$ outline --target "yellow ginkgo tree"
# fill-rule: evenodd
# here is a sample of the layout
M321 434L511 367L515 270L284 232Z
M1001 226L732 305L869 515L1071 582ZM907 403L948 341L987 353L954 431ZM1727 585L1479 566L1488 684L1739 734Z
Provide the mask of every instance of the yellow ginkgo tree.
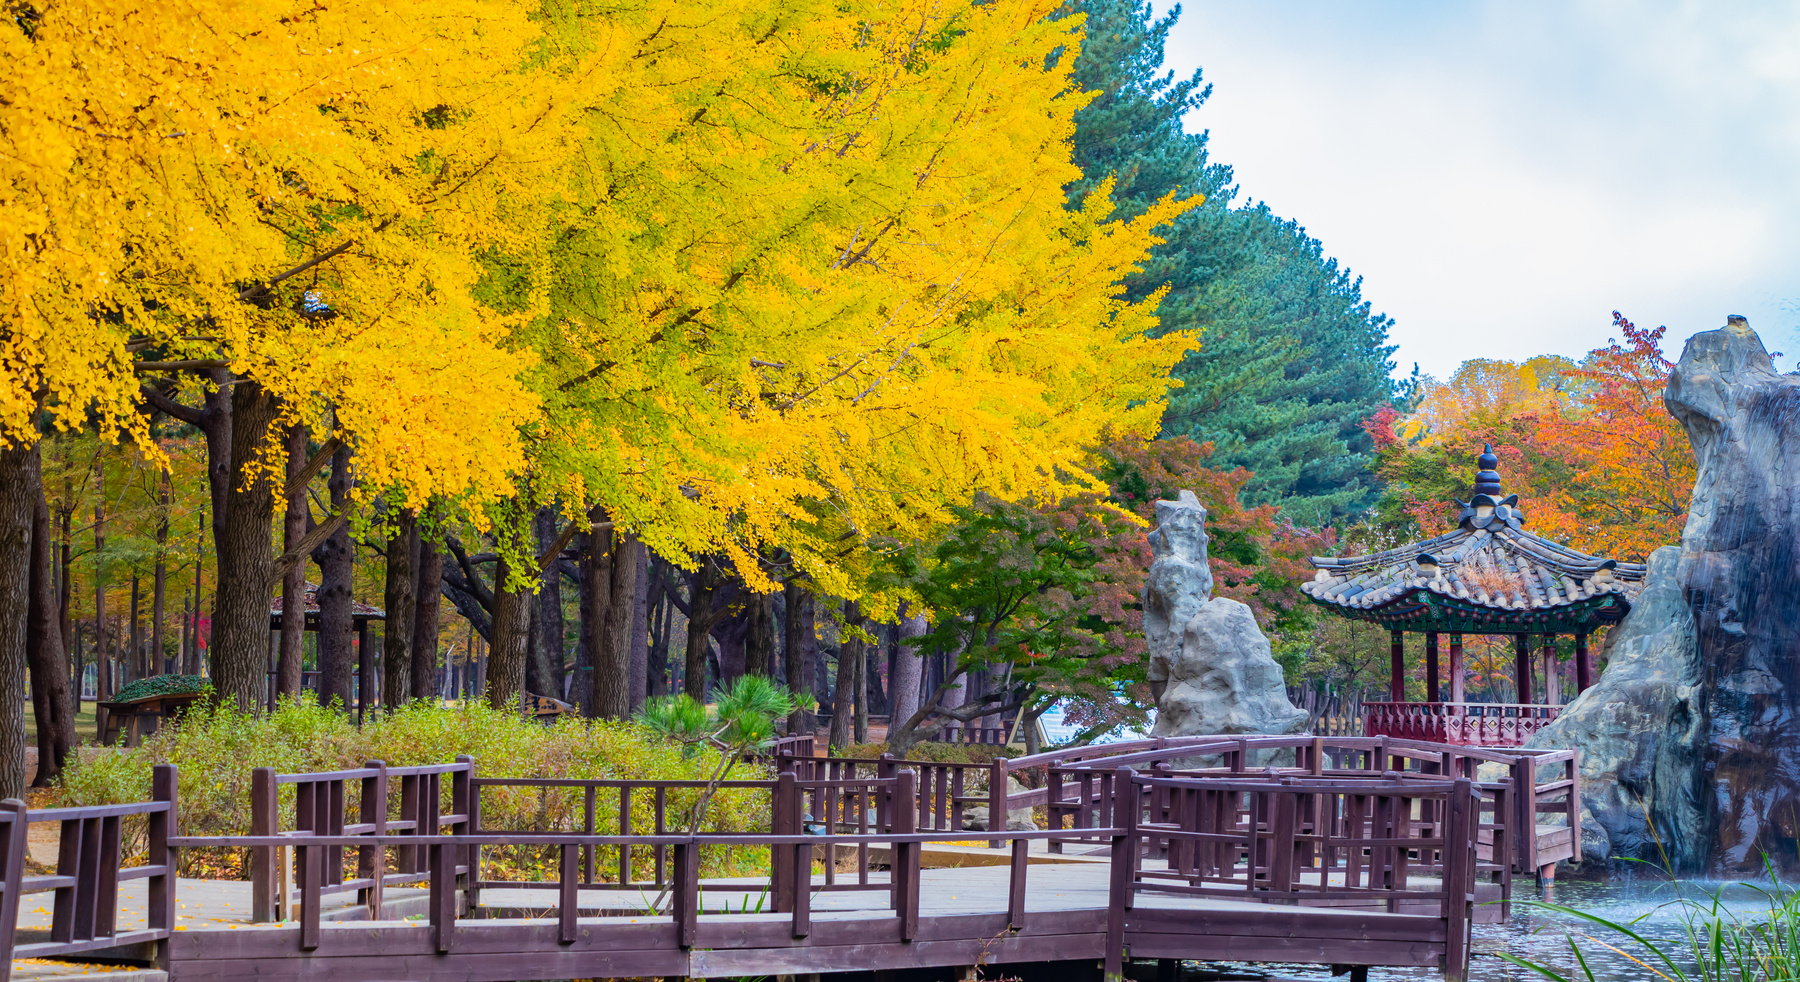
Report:
M416 502L432 495L501 495L522 463L520 428L537 414L537 399L521 380L530 356L503 346L510 322L476 299L484 251L529 252L544 233L538 207L576 134L565 97L575 73L537 60L539 5L452 0L417 6L354 0L326 5L269 0L75 1L31 8L0 29L0 127L10 152L0 162L6 344L0 442L28 447L42 424L87 425L150 445L140 402L201 428L208 446L220 584L213 624L210 672L221 696L249 706L261 693L270 589L282 565L271 550L275 430L305 422L322 441L353 445L364 486ZM463 392L481 391L483 412L467 413Z
M1080 44L1080 20L1056 17L1053 2L897 0L848 6L799 0L688 0L637 4L584 23L570 48L601 52L602 73L618 83L589 110L590 138L576 157L549 269L510 266L516 290L547 282L552 308L518 335L541 359L531 372L547 413L532 447L535 494L581 517L594 504L668 558L722 554L754 590L773 587L764 557L780 555L827 593L858 597L873 541L927 535L973 494L1050 495L1087 482L1084 451L1102 431L1152 432L1171 366L1192 343L1185 335L1150 338L1153 305L1121 302L1117 283L1154 245L1153 230L1190 204L1169 199L1135 222L1110 222L1105 191L1067 210L1072 116L1087 97L1071 89L1066 54Z

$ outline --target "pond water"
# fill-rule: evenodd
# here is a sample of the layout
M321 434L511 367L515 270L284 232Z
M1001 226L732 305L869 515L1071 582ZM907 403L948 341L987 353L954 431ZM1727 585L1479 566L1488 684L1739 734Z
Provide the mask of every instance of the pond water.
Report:
M1629 940L1609 929L1554 911L1516 903L1509 923L1475 926L1470 978L1474 982L1544 979L1538 974L1502 960L1494 953L1503 952L1544 965L1573 981L1585 978L1569 948L1572 937L1599 982L1664 982L1656 972L1629 957L1643 955ZM1767 883L1670 882L1664 877L1628 875L1605 880L1559 880L1540 889L1527 878L1516 883L1515 897L1567 905L1619 923L1633 922L1632 929L1647 937L1674 941L1685 937L1686 917L1677 897L1709 902L1716 891L1722 906L1750 922L1768 911ZM1196 979L1217 972L1216 978L1253 979L1331 979L1327 971L1317 966L1197 966ZM1371 969L1370 982L1409 982L1442 978L1435 970Z

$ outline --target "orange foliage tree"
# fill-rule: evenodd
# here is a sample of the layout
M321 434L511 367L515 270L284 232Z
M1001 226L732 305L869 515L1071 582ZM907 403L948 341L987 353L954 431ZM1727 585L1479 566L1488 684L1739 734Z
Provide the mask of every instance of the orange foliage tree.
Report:
M1695 475L1692 453L1679 426L1662 405L1662 394L1672 363L1660 348L1666 328L1640 329L1615 310L1612 322L1622 335L1576 362L1551 355L1518 362L1475 360L1463 364L1448 382L1430 386L1413 415L1382 411L1364 423L1378 447L1380 473L1390 486L1381 507L1383 521L1432 535L1443 529L1454 514L1453 498L1468 496L1474 458L1484 442L1494 445L1506 491L1519 494L1534 531L1607 555L1636 560L1680 538Z

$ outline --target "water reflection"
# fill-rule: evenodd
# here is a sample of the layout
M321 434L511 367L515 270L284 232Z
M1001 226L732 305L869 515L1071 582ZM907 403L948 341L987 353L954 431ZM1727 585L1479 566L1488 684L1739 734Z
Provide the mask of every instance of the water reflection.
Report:
M1662 982L1661 976L1631 957L1641 954L1611 930L1556 912L1516 904L1509 923L1475 926L1470 978L1474 982L1501 980L1543 980L1542 976L1496 957L1498 951L1545 965L1571 979L1584 978L1569 945L1572 937L1599 982ZM1649 938L1676 940L1685 937L1686 915L1680 905L1672 903L1679 896L1701 901L1717 890L1723 909L1732 910L1748 921L1769 909L1768 900L1755 884L1708 882L1673 884L1661 877L1625 876L1603 881L1567 879L1546 885L1540 893L1529 878L1515 882L1515 897L1568 905L1620 923L1637 920L1632 929ZM1203 966L1226 977L1245 978L1324 980L1332 977L1320 966L1258 966L1247 972L1240 966ZM1440 979L1440 973L1419 969L1377 969L1369 971L1370 982ZM1624 952L1606 947L1618 943Z

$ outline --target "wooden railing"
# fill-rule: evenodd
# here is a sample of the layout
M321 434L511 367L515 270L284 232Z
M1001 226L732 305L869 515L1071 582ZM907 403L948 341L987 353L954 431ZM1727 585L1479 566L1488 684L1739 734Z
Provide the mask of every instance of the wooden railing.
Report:
M1437 927L1399 937L1351 938L1329 956L1346 964L1415 964L1423 944L1451 980L1464 978L1476 863L1477 792L1472 782L1291 776L1260 780L1178 775L1144 776L1122 768L1106 779L1116 798L1117 826L1084 828L1083 834L1110 845L1105 942L1097 953L1116 978L1127 948L1139 958L1183 932L1193 942L1193 912L1155 909L1142 903L1151 894L1211 896L1266 905L1270 937L1282 937L1297 907L1330 906L1406 914ZM699 875L702 848L767 846L769 908L746 920L739 932L766 933L768 912L778 915L782 930L767 943L792 948L813 934L813 896L833 885L816 883L813 868L821 846L836 863L855 855L856 881L837 887L884 893L899 944L929 936L921 915L923 846L951 838L954 832L916 832L917 775L905 768L866 786L887 797L892 823L878 831L819 835L797 833L806 790L797 775L786 771L773 782L770 834L602 835L481 830L449 835L214 836L173 839L180 848L293 848L305 868L316 868L343 849L419 850L429 875L429 899L422 929L438 955L460 951L462 934L493 923L467 918L455 865L461 855L508 847L547 848L560 855L555 881L534 884L557 898L541 915L555 923L558 943L576 941L583 923L578 891L590 887L581 859L584 850L667 850L668 877L633 885L664 889L667 902L641 918L672 925L671 945L686 950L702 946L700 913L734 913L706 908ZM1065 831L992 832L1009 847L1000 930L1018 933L1028 925L1029 843L1068 835ZM299 953L320 949L322 878L303 878L295 942ZM1242 920L1253 916L1238 909L1222 916ZM887 848L878 863L870 858L876 846Z
M1006 848L1004 909L944 916L982 918L977 935L1024 929L1032 843L1082 844L1111 853L1104 946L1065 958L1102 958L1115 971L1127 946L1135 957L1187 957L1196 950L1193 914L1163 909L1148 899L1158 895L1216 896L1259 903L1255 911L1228 910L1206 924L1268 939L1264 951L1280 951L1304 927L1294 908L1329 906L1412 914L1404 941L1352 933L1329 957L1336 964L1413 964L1427 950L1455 978L1466 962L1469 906L1477 885L1541 858L1521 821L1579 816L1575 754L1444 747L1391 739L1236 737L1149 741L1073 753L1071 761L1032 760L966 765L810 758L768 780L725 782L726 793L751 796L767 818L766 832L689 834L684 810L703 782L477 777L469 760L428 767L369 767L318 774L257 773L252 787L254 829L249 835L175 835L176 770L159 766L149 802L32 812L17 802L0 804L0 927L10 958L61 955L149 943L156 959L166 959L174 928L177 848L246 850L251 857L258 921L283 913L298 929L244 932L198 952L242 951L247 958L316 952L325 936L326 897L352 891L382 925L368 930L406 950L489 952L511 923L478 918L483 888L524 888L547 896L557 945L617 919L582 918L583 890L627 890L658 898L643 913L645 950L693 950L703 935L716 943L724 922L702 925L701 858L705 849L732 850L740 863L762 864L768 907L730 928L735 945L803 946L811 933L813 897L825 890L884 894L901 943L929 936L932 926L921 924L922 850L930 843L964 839L956 810L987 801L998 818L981 837ZM580 804L555 813L561 828L496 829L482 824L482 796L524 793ZM1050 829L1007 831L1003 817L1023 799L1006 791L1010 769L1020 764L1043 775ZM24 876L27 825L60 822L63 842L55 876ZM490 852L539 849L552 858L550 880L502 879ZM21 938L16 927L23 894L55 892L48 939ZM399 921L381 905L383 888L410 882L424 885L424 924ZM118 931L120 882L148 879L147 924ZM122 864L127 826L149 833L143 865ZM517 943L529 947L538 929L517 925ZM298 874L290 887L279 874L291 857ZM1499 779L1477 780L1483 765L1498 765Z
M1385 737L1322 737L1301 735L1158 738L1073 750L1066 761L1053 753L1014 759L1008 764L1014 771L1042 771L1043 789L1010 794L1010 809L1045 808L1049 827L1075 829L1110 825L1110 771L1127 766L1144 771L1173 768L1225 776L1254 773L1313 776L1391 773L1433 779L1481 778L1480 787L1487 800L1484 851L1515 873L1536 873L1557 861L1580 858L1579 764L1577 751L1453 746ZM1065 842L1083 841L1074 835Z
M12 959L61 957L101 949L146 945L154 947L153 959L160 960L174 926L176 877L171 843L176 805L176 770L163 764L153 768L151 801L31 811L15 799L0 803L0 937L8 950L0 952L0 982L9 979ZM25 875L29 824L54 823L61 826L56 871L48 875ZM21 903L26 895L51 892L51 924L43 940L21 940L18 926ZM130 930L118 929L120 884L140 878L148 880L144 927ZM145 823L146 849L141 865L125 865L124 834L128 821Z
M932 737L935 742L1004 746L1012 742L1014 729L1014 723L998 726L949 725L940 730Z
M1121 922L1147 892L1302 906L1346 907L1435 916L1444 922L1443 969L1450 978L1463 978L1466 970L1475 888L1478 791L1470 780L1422 781L1284 776L1265 780L1182 776L1148 777L1123 769L1112 778L1120 799L1113 811L1124 823L1126 839L1139 847L1115 855L1114 899ZM1153 925L1165 932L1192 932L1196 926L1190 917L1166 916L1151 920L1139 915L1131 919L1140 936ZM1165 868L1145 868L1146 855L1165 856ZM1133 955L1155 954L1148 946L1133 942Z
M1562 707L1554 705L1527 704L1426 702L1383 702L1363 702L1363 729L1366 736L1385 736L1464 746L1503 748L1519 747L1558 716Z
M1005 758L996 758L986 764L908 760L886 753L879 758L805 757L785 757L776 759L777 770L791 769L804 780L854 780L860 777L879 778L892 777L900 767L915 771L918 782L918 828L922 831L961 831L1005 829L1011 812L1009 793L1010 762ZM970 813L974 807L986 808L986 822L972 823Z
M472 791L473 764L468 756L459 756L454 764L395 767L371 760L361 768L336 772L278 773L272 768L254 768L251 783L251 835L261 837L375 837L391 833L435 834L441 830L466 831L474 827L477 804ZM380 911L386 886L423 881L428 875L424 854L415 849L397 849L391 861L384 849L372 844L357 847L356 876L345 878L344 850L318 854L319 868L290 865L277 847L260 846L249 849L249 868L252 885L252 920L261 924L281 919L301 893L287 881L315 878L323 895L351 892L374 915ZM443 813L443 778L450 778L450 813ZM292 787L291 811L282 809L282 787ZM465 876L474 859L466 855L456 863ZM354 801L357 821L347 819Z

